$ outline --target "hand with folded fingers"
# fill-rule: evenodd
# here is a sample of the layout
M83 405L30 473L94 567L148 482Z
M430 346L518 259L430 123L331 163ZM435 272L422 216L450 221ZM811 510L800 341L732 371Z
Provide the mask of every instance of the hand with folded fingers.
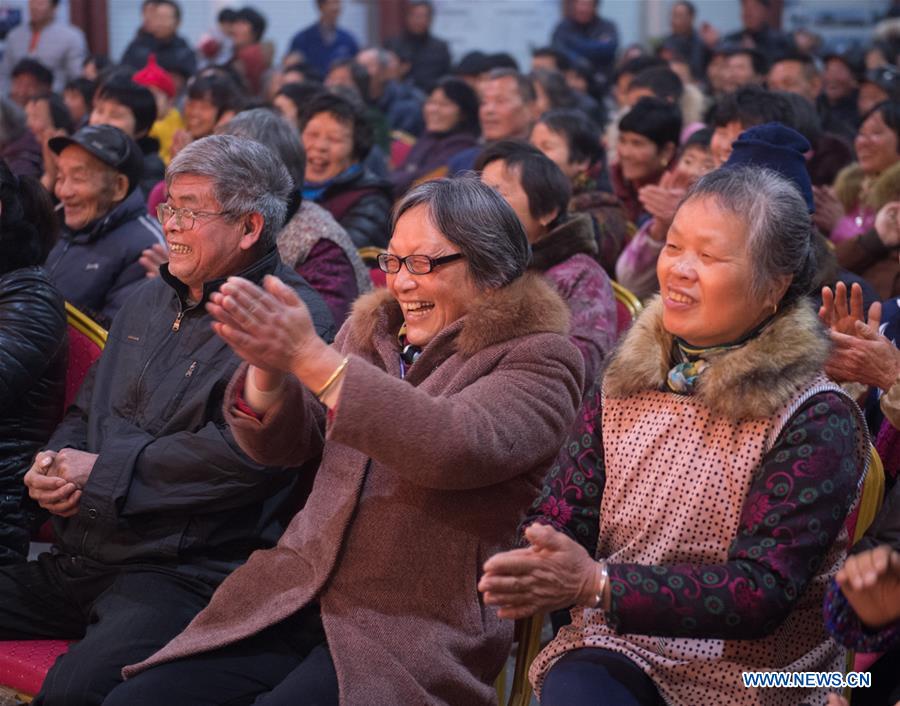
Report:
M900 619L900 553L888 545L881 545L870 550L849 556L844 565L836 574L835 579L842 592L863 624L872 629L877 629L888 625Z
M81 491L75 483L52 473L57 454L52 451L44 451L38 453L32 466L25 474L24 481L30 497L36 501L40 506L53 514L64 517L68 517L77 513L81 495Z
M148 278L153 278L158 276L160 266L168 262L169 258L168 250L164 245L157 243L144 250L143 249L139 262L145 270L145 276Z

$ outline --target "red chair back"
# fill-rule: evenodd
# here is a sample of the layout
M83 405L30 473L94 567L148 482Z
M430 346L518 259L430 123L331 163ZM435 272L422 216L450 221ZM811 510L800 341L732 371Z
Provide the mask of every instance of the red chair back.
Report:
M99 358L107 339L107 331L78 309L67 302L66 305L69 342L69 358L66 379L65 402L65 410L73 403L86 374L92 364Z

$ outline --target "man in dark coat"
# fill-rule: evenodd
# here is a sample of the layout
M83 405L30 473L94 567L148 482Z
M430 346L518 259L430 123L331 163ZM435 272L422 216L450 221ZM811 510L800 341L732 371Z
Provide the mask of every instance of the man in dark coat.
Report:
M195 73L197 66L195 53L186 40L176 33L181 20L181 11L179 5L173 0L146 0L143 4L145 18L144 22L122 56L121 63L138 70L146 66L150 53L155 54L158 64L171 73L186 78Z
M410 64L410 69L407 76L418 88L426 93L430 92L439 79L451 72L451 56L447 42L432 35L430 30L434 14L434 7L431 0L414 0L408 3L404 31L400 36L386 42L385 47L394 52Z
M196 141L179 153L167 172L168 202L159 206L171 260L126 302L111 329L108 344L73 407L25 477L30 496L54 516L54 550L29 563L0 571L0 639L57 638L80 640L50 671L38 699L48 703L99 704L121 679L121 667L150 655L183 629L207 602L216 586L254 550L273 545L307 491L313 473L255 463L236 445L222 412L223 391L240 361L214 332L204 304L228 276L240 276L257 283L271 273L287 281L310 308L317 334L330 341L334 326L324 302L303 280L281 264L274 242L285 215L290 179L283 164L266 146L225 134ZM296 466L314 462L322 441L321 414L295 433L310 453L297 459Z
M61 203L64 222L60 239L48 256L46 267L53 281L65 298L107 327L122 306L144 279L144 270L138 261L143 250L163 241L159 225L147 216L144 194L138 186L143 170L143 159L136 143L119 129L110 125L91 125L83 128L71 137L54 137L49 142L50 149L58 155L58 173L54 190Z

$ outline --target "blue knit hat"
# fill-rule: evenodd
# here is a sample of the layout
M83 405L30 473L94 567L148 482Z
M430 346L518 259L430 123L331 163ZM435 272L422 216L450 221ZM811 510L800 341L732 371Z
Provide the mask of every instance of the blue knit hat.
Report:
M777 122L773 122L750 128L740 134L732 146L734 150L722 168L749 165L755 165L773 170L793 183L804 198L811 214L815 210L811 183L804 155L811 149L811 145L805 137L795 130Z

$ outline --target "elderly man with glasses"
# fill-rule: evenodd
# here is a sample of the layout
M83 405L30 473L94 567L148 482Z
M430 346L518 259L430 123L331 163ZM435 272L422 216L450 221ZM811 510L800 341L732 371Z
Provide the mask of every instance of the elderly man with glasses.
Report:
M255 462L236 444L221 408L227 384L240 360L214 332L205 306L210 296L232 275L259 283L270 273L282 278L310 309L315 332L327 341L333 337L332 319L323 301L298 275L280 263L274 239L284 219L289 178L282 162L260 143L230 136L214 136L192 143L174 159L167 172L168 200L158 211L172 258L160 275L138 288L124 305L111 328L108 344L74 405L26 476L30 497L53 516L55 539L52 552L25 564L0 570L0 639L57 638L79 640L51 669L36 703L99 704L120 680L122 666L147 657L177 634L205 606L217 585L256 549L272 546L308 491L322 441L323 412L319 411L294 433L305 451L292 460L289 468Z

